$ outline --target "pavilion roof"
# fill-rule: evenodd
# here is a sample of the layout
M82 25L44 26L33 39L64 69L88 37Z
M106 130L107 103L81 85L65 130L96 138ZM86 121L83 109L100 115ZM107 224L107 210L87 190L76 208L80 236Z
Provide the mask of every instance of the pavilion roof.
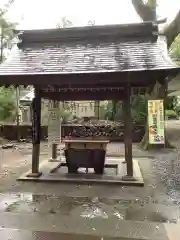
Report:
M120 25L97 26L59 29L35 30L31 30L19 31L19 43L13 48L11 56L0 66L0 81L10 76L26 76L39 75L43 76L52 75L75 75L82 74L84 75L104 73L117 73L137 72L163 70L175 71L179 68L172 62L167 53L166 43L163 38L158 35L158 26L150 22L144 23Z

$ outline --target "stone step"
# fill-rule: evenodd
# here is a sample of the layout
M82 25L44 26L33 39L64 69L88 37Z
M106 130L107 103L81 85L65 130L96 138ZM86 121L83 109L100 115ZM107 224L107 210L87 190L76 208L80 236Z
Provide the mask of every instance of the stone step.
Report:
M49 232L67 234L71 234L72 237L74 234L78 234L80 236L91 236L93 237L88 239L108 239L135 240L172 240L172 238L168 238L172 231L167 231L168 227L164 224L151 223L134 221L128 220L119 221L104 219L88 219L80 217L64 216L58 216L54 214L49 215L33 214L25 214L1 213L0 223L0 227L4 229L9 229L9 233L13 229L20 229L19 234L23 230L29 230L33 237L32 233L41 232ZM15 240L25 240L41 239L39 238L30 238L29 235L25 238L12 238L9 239ZM61 238L44 238L50 240L56 240ZM1 239L5 240L9 238L7 238L2 235ZM3 230L1 228L0 234L3 234ZM24 235L28 233L24 231ZM76 239L82 239L81 237ZM75 238L68 238L71 239Z
M113 238L101 238L93 236L82 235L74 234L69 234L59 233L55 232L33 231L18 229L14 229L0 228L0 239L7 240L48 240L61 240L59 239L66 240L85 240L83 239L90 240L97 240L101 239L106 240L110 240Z
M61 240L59 239L66 240L72 240L70 239L77 240L85 240L83 239L90 240L111 240L115 239L124 240L132 240L132 238L127 237L119 238L98 236L88 235L82 234L84 235L76 234L69 234L57 232L37 231L24 230L20 229L16 229L0 228L0 239L7 240L25 240L23 239L30 240L35 240L33 239L40 240ZM169 226L168 224L168 227L165 226L167 233L168 240L179 240L179 226L175 225L174 225Z

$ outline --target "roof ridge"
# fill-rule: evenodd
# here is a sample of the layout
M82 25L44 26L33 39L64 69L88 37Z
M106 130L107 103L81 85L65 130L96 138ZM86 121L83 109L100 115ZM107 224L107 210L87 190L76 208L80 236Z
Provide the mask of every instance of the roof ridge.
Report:
M151 22L143 22L145 23L127 24L106 25L100 26L75 27L71 28L51 29L28 30L15 31L19 33L19 40L24 44L28 43L45 42L64 41L89 39L96 39L101 37L106 38L112 37L123 38L128 38L133 39L137 37L142 38L148 37L149 38L155 37L157 40L158 32L158 24Z

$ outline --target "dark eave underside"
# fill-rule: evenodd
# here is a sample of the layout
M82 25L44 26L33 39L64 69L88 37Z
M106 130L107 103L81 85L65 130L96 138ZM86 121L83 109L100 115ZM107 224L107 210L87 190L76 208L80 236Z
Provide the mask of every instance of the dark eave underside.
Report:
M10 75L8 74L4 75L0 75L0 85L39 85L43 85L45 86L50 84L55 85L62 86L60 85L68 84L71 89L75 85L82 85L86 87L96 87L99 83L103 85L110 84L110 86L116 85L124 87L130 82L131 86L140 87L151 85L157 81L163 81L168 76L176 76L180 69L178 68L171 69L153 70L136 71L128 72L101 72L89 74L85 73L74 74L76 73L68 74L54 74L50 73L46 74L22 74Z

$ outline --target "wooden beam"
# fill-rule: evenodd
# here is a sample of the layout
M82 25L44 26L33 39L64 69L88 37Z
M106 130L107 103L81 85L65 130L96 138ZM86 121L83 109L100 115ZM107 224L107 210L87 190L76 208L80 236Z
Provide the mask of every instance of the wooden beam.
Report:
M112 99L116 100L120 100L124 98L124 93L123 91L117 92L87 92L76 92L66 91L68 92L54 93L48 93L42 92L41 94L42 98L54 100L63 101L74 101L89 100L112 100Z
M139 86L146 86L154 81L154 79L163 79L172 73L177 74L179 70L177 67L172 69L164 69L144 70L146 69L129 72L131 71L108 72L96 72L90 73L86 72L82 73L60 73L54 74L50 73L30 74L19 74L7 75L9 74L0 75L0 80L2 84L17 85L42 85L46 86L49 84L55 84L59 85L66 84L71 84L72 86L76 84L82 84L85 86L91 84L91 85L102 84L102 85L109 84L116 84L123 87L127 83L129 74L131 75L131 79L129 84Z
M123 100L125 95L124 92L124 87L120 88L116 86L104 86L104 87L95 85L97 86L92 85L92 87L83 88L82 85L74 87L70 88L67 84L67 86L56 86L50 85L45 88L41 86L41 94L42 98L61 101L68 101L95 100L95 101L102 100ZM134 88L132 87L134 93L145 93L148 87L144 87L140 92L140 88Z

